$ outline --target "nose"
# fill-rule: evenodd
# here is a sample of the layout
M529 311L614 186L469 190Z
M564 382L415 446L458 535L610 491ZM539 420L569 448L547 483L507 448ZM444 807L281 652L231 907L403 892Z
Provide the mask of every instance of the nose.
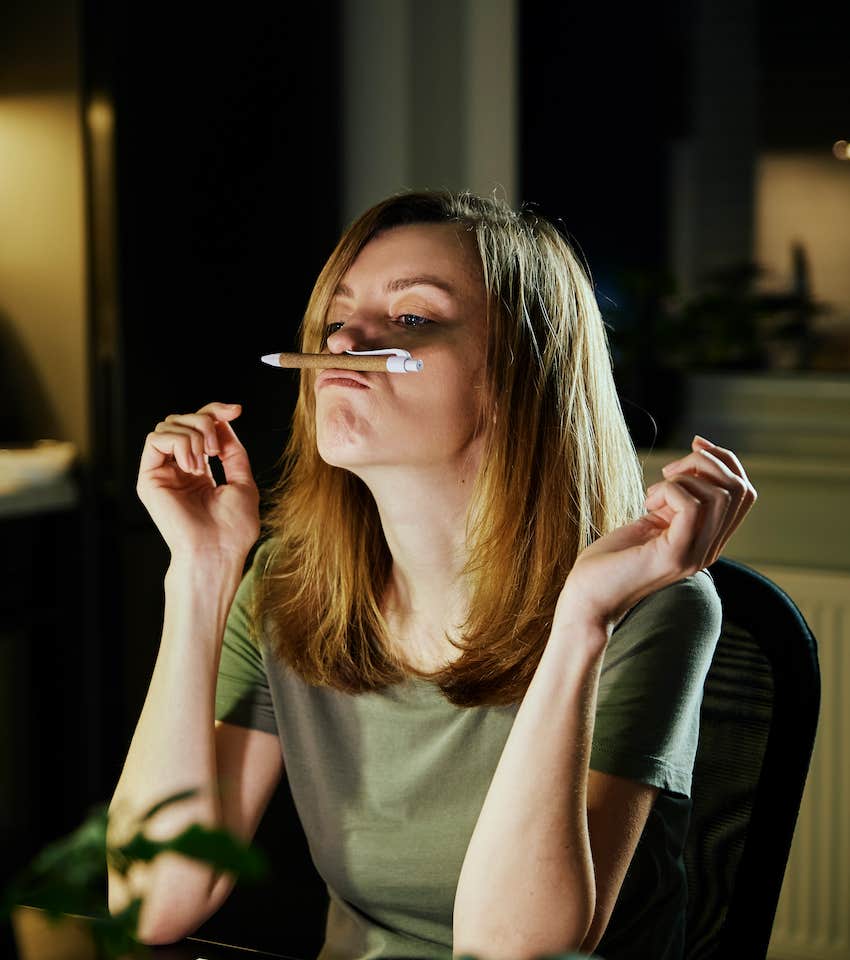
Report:
M364 318L352 318L345 321L342 327L326 336L326 347L331 354L338 354L348 350L368 350L385 348L386 331L377 323L369 321Z

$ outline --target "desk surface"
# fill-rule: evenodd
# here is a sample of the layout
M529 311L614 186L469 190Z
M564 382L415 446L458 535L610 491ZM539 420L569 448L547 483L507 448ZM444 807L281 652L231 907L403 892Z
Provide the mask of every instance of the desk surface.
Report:
M18 960L43 960L47 955L53 960L98 960L89 929L91 921L78 916L64 918L59 924L51 924L44 911L29 907L20 907L15 910L13 921ZM230 960L306 960L306 958L283 953L271 953L194 938L188 938L175 944L138 949L122 956L122 960Z

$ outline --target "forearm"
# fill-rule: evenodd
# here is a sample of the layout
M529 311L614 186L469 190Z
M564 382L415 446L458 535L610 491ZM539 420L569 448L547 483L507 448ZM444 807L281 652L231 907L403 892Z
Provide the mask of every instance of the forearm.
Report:
M165 579L165 610L162 640L144 705L110 807L110 843L122 842L136 830L138 817L160 800L184 790L197 789L197 796L163 809L145 826L148 836L163 839L174 835L195 821L214 827L222 822L217 782L214 725L214 700L223 629L242 571L235 561L193 563L173 560ZM110 908L118 909L133 896L144 896L149 918L157 913L157 901L179 898L187 908L211 890L214 874L206 867L165 855L148 866L135 866L125 881L112 870L109 879Z
M454 918L454 951L496 960L503 957L515 960L579 947L591 923L595 906L595 884L587 817L588 769L600 669L607 635L603 629L580 623L561 623L554 629L534 677L519 708L468 847L456 894Z

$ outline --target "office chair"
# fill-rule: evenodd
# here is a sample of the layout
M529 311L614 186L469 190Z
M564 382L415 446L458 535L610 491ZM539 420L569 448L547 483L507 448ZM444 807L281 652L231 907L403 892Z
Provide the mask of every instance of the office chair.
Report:
M689 892L685 960L744 957L757 960L766 954L814 742L820 701L820 680L816 640L796 605L774 582L744 564L721 557L709 569L723 607L723 621L718 646L705 683L699 741L693 776L691 821L685 854Z

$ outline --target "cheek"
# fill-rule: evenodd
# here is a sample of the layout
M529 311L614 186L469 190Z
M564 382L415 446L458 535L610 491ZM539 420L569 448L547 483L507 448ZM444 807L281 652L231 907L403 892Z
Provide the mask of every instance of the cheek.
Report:
M427 382L418 383L413 380L400 384L396 392L397 401L405 416L417 420L424 430L426 422L430 433L457 434L467 435L478 419L484 395L483 380L480 370L467 370L454 365L441 367L433 364Z
M458 367L454 365L443 371L436 381L441 391L447 399L451 398L452 404L459 413L469 416L475 415L479 410L484 394L483 365L478 364L474 367Z

